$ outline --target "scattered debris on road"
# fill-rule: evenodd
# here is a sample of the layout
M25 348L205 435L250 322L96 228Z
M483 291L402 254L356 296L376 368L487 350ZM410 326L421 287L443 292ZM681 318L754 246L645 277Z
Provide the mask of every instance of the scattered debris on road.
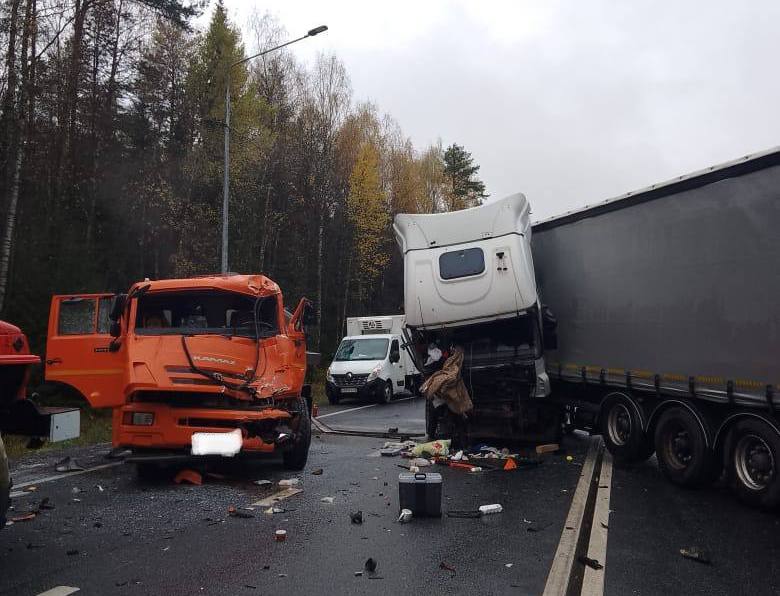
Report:
M450 572L450 577L455 577L456 573L456 568L453 566L443 561L439 563L439 569L444 570Z
M334 502L334 497L325 496L327 497L325 497L320 498L321 502L328 504L333 504Z
M602 564L598 560L590 558L584 555L580 555L578 558L579 562L595 570L600 570L604 568Z
M185 483L195 485L202 485L202 476L199 472L189 469L183 469L178 472L174 479L175 484L180 484Z
M228 515L231 517L242 518L246 519L255 517L249 510L243 509L238 509L232 505L228 507Z
M55 464L55 471L62 473L66 472L83 471L86 469L79 464L73 459L69 455Z
M273 484L272 481L265 479L260 479L262 480L258 480L254 481L254 484L258 486L264 487L269 486Z
M368 558L365 563L364 565L364 569L370 573L374 573L376 570L377 566L377 562L372 558Z
M287 534L286 530L279 529L281 530L275 530L275 541L278 542L283 542L286 540Z
M38 515L34 512L29 512L15 516L9 518L9 522L10 521L14 523L30 521L34 519Z
M313 475L322 475L323 473L323 469L321 468L319 468L314 470L310 473Z
M536 445L535 452L538 454L552 453L557 452L560 448L559 444L555 443L550 444Z
M299 484L299 479L297 478L291 478L287 479L279 480L278 485L280 487L291 487L295 486Z
M712 565L712 561L707 552L701 550L697 547L691 547L687 548L681 548L679 552L684 558L692 560L702 564L708 565Z
M350 513L350 515L351 523L355 524L359 524L358 525L363 523L363 512L359 509L358 511Z
M402 509L398 518L398 522L401 523L405 523L410 522L413 516L413 512L409 509Z

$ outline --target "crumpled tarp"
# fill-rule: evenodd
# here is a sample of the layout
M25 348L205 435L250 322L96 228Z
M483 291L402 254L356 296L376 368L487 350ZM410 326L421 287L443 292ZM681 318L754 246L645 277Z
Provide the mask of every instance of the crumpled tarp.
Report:
M461 373L464 356L463 348L455 347L452 354L445 362L440 370L433 373L423 384L420 389L428 400L440 399L444 401L452 412L459 414L463 414L473 409L473 404L462 378Z

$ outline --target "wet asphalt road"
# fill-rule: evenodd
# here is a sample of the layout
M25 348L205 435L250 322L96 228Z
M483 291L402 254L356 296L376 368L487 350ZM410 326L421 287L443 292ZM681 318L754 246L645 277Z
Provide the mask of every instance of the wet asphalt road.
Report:
M223 469L226 478L207 477L203 486L175 485L166 481L148 485L137 480L132 466L120 465L39 484L37 491L14 499L15 514L32 509L46 496L56 506L28 522L18 522L0 532L0 594L36 594L60 585L79 587L82 594L422 594L541 594L584 459L585 437L569 436L564 446L574 459L568 463L563 455L548 455L541 466L510 473L492 472L477 475L454 469L436 468L443 474L443 509L469 509L485 503L501 502L504 513L480 519L416 519L408 525L397 524L399 459L378 456L383 439L320 435L313 440L309 463L304 473L288 474L273 459L251 467L249 471ZM682 491L666 483L651 463L614 473L606 568L606 594L778 594L780 516L743 508L723 490ZM372 407L350 402L319 410L328 426L381 430L394 426L412 431L422 427L423 403L419 399ZM228 517L228 506L248 506L280 489L255 486L251 480L299 476L303 492L281 502L286 513L269 515L256 506L250 518ZM16 485L55 474L53 464L63 453L28 456L14 465ZM681 558L678 550L688 545L710 550L714 565L707 566ZM105 446L73 452L85 466L106 464ZM374 578L355 576L370 556L379 563ZM365 523L352 525L348 514L362 509ZM277 544L272 536L277 529L288 530L287 542ZM334 497L333 505L321 502L322 497ZM439 569L442 561L457 571ZM310 474L320 467L323 475Z

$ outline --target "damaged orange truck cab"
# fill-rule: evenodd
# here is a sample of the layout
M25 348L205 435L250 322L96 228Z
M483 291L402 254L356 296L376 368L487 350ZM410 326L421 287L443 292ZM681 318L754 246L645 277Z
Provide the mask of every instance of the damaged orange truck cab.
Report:
M189 455L194 433L223 433L240 430L242 455L282 451L285 467L302 470L306 462L311 434L309 387L304 385L306 366L305 325L312 310L304 298L292 315L285 310L279 285L261 275L226 275L138 282L125 294L55 295L52 300L47 341L46 380L69 386L81 393L93 407L113 407L113 446L131 448L135 462L151 464Z

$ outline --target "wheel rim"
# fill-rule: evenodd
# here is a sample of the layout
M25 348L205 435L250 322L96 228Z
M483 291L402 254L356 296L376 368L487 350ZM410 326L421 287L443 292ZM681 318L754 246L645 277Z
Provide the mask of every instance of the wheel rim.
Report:
M753 491L760 491L770 485L775 475L776 467L774 456L768 444L759 436L751 434L741 437L735 448L734 457L736 472L742 484Z
M666 461L671 467L679 470L683 470L688 467L693 459L693 440L690 434L686 428L679 424L670 423L668 429L664 435L663 440L663 450Z
M610 440L613 444L620 446L626 445L630 440L632 429L632 424L631 415L627 407L621 403L617 403L611 408L608 415L607 424L607 429Z

